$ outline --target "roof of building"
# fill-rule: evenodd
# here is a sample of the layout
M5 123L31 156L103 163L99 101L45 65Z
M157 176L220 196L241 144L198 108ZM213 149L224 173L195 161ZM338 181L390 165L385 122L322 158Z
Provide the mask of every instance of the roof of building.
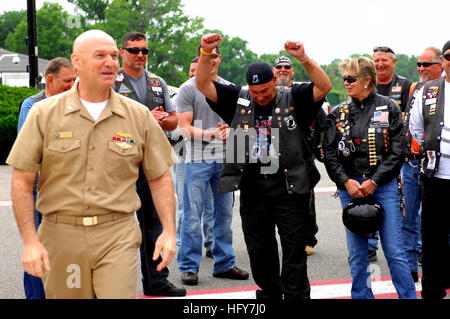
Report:
M0 73L5 72L23 72L27 73L27 66L29 63L29 57L25 54L17 53L0 48L0 57L6 54L17 54L20 59L20 62L16 64L12 62L13 56L6 56L0 60ZM38 58L38 73L44 74L47 64L49 60Z

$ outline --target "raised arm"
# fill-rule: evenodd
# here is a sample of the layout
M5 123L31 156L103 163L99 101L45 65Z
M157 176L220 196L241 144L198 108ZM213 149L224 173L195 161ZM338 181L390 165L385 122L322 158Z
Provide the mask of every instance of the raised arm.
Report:
M218 34L208 34L203 36L201 40L201 52L198 63L196 74L196 83L197 89L211 101L217 104L217 92L215 87L212 81L212 75L210 71L210 56L214 48L218 46L222 40L221 36Z
M292 56L298 59L305 69L314 85L313 91L314 97L314 102L317 102L323 99L331 89L332 85L330 79L321 67L315 62L306 55L304 47L301 42L287 41L285 44L285 50Z

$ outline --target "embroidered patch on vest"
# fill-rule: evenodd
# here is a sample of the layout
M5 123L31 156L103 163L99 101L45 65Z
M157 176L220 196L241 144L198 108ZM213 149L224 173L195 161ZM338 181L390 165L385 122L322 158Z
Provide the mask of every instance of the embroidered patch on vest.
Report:
M119 82L123 82L124 78L124 74L123 73L119 73L116 77L116 81Z
M120 87L118 92L121 94L130 93L132 93L132 91L122 83Z
M432 86L428 88L426 96L428 97L426 98L433 99L431 98L436 98L439 92L439 86Z

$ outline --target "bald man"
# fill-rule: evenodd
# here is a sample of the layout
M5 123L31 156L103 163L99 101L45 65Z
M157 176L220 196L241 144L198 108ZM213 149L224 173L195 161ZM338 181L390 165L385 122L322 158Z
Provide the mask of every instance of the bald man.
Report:
M157 268L158 272L169 264L176 252L175 235L175 210L173 184L168 169L176 162L176 158L162 130L147 108L114 92L113 87L119 67L119 52L112 37L102 31L91 30L82 34L75 40L71 60L78 73L79 81L72 89L55 97L38 102L31 111L15 142L6 163L13 166L12 192L13 208L23 243L22 263L26 272L43 279L46 298L135 298L137 277L137 251L141 241L141 232L135 217L135 211L141 206L135 187L140 164L146 174L163 230L156 243L153 257L155 261L160 255L163 259ZM33 216L33 182L37 171L40 172L36 207L43 215L42 224L36 233Z

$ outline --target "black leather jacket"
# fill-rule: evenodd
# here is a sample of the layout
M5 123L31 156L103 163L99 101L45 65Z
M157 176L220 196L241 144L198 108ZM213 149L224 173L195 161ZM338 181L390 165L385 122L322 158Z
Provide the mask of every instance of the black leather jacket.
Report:
M334 181L339 189L344 189L344 182L351 177L360 177L373 180L379 187L398 175L404 160L403 156L404 126L399 105L387 97L379 95L373 91L361 104L358 100L352 99L337 106L328 114L326 133L324 141L325 165L330 178Z

